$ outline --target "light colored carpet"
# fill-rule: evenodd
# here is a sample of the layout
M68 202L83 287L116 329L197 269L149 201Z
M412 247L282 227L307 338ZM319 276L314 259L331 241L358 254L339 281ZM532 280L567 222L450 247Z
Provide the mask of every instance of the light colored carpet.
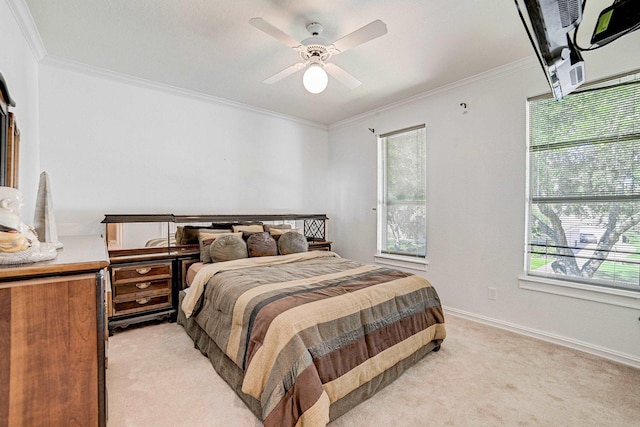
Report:
M330 427L366 426L640 426L640 370L618 364L576 351L448 315L446 319L448 336L439 352L431 354L378 394L331 423ZM211 367L208 360L197 350L182 328L178 324L160 323L116 332L109 340L109 365L107 372L109 427L218 426L254 427L262 425Z

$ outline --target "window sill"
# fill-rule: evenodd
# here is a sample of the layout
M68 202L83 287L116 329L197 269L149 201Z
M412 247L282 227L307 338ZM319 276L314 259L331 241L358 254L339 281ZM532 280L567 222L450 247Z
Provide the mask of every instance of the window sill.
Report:
M591 301L635 309L640 309L640 293L626 290L601 287L570 282L541 277L527 276L521 276L519 279L519 288L524 289L547 293Z
M407 257L396 255L392 255L379 253L374 256L374 260L376 264L380 265L384 265L391 266L399 268L404 268L421 271L427 271L427 267L428 263L425 258Z

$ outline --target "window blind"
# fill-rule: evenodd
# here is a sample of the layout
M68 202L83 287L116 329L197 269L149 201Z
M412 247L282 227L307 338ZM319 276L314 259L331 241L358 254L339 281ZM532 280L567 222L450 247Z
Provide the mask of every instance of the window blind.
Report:
M379 227L380 231L379 252L389 254L422 257L426 255L426 127L422 125L385 134L379 137L381 162L381 193L379 207Z
M640 291L640 81L637 75L618 81L602 84L597 88L571 94L560 102L550 99L529 100L529 170L528 273L598 285L618 287Z

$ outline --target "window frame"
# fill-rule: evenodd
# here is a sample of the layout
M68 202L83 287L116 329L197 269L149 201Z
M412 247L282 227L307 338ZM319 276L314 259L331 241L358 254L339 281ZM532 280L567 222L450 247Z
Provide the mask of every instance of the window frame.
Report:
M426 215L427 207L427 153L426 124L421 124L381 134L377 136L377 174L378 180L377 191L378 195L376 209L377 214L376 218L377 232L375 262L381 264L426 271L427 264L427 244L426 240L428 215ZM422 130L423 134L423 141L425 154L423 159L424 173L424 189L425 199L424 203L425 213L424 229L425 233L425 255L418 255L391 253L384 250L385 246L387 223L386 211L387 201L386 197L387 183L387 171L386 138L397 135L418 130Z
M530 107L532 102L551 97L550 94L529 98L526 103L526 196L524 250L524 274L519 277L519 288L547 293L619 306L636 309L640 308L640 289L634 289L615 285L597 280L582 280L578 277L568 277L530 273L530 255L532 210L534 202L532 195L532 153L531 116ZM623 84L634 78L636 82L640 80L640 69L633 72L602 79L585 86L569 96Z

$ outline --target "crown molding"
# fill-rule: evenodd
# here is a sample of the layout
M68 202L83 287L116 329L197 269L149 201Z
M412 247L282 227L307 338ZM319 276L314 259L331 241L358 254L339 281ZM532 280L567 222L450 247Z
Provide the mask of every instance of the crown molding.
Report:
M458 81L441 87L418 94L332 124L327 125L287 115L191 90L186 89L84 64L48 54L34 20L30 12L25 0L6 0L13 15L37 61L44 65L49 65L111 80L157 90L202 101L260 114L324 130L334 130L381 113L390 110L480 81L494 79L529 68L537 63L534 56L528 57Z
M301 124L306 126L315 127L326 131L328 128L326 125L306 120L241 103L191 90L186 89L117 72L85 64L48 54L40 61L40 65L51 66L77 72L87 75L117 82L160 91L174 95L190 98L197 100L238 109Z
M30 12L25 0L6 0L13 15L37 61L44 65L49 65L111 80L157 90L202 101L251 112L325 130L333 130L389 110L440 94L475 82L497 78L529 68L536 63L535 57L529 57L458 81L372 110L332 124L327 125L287 115L218 97L153 81L84 64L48 54L34 20Z
M5 0L14 17L16 22L21 30L26 41L33 53L37 61L41 61L47 54L47 52L39 32L28 7L25 0Z
M531 56L475 75L428 91L423 92L418 94L401 100L352 117L332 124L328 126L328 130L334 130L340 128L369 117L421 100L477 82L490 80L500 78L513 73L528 69L538 63L534 56Z

